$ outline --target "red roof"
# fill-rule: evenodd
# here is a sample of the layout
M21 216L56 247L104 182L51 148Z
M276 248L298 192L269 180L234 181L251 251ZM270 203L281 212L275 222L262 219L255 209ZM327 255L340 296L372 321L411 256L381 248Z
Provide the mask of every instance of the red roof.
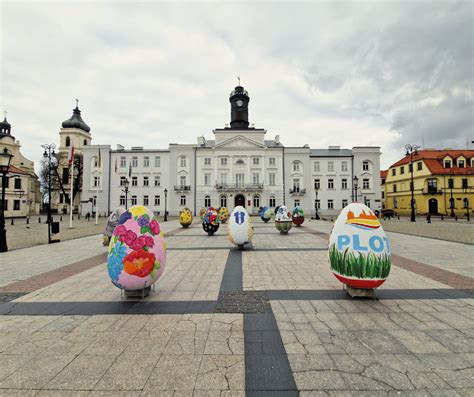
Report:
M380 177L382 178L386 178L388 174L388 170L381 170L380 173Z
M19 174L27 175L31 175L30 173L23 170L19 168L12 165L10 165L8 171L8 173Z
M414 162L422 160L428 168L432 174L444 174L448 175L452 173L455 174L473 174L474 169L471 165L471 160L474 156L474 150L451 150L419 150L416 155L413 155L413 160ZM443 160L446 156L450 156L454 160L462 156L467 160L464 168L456 167L448 168L444 168ZM394 164L390 168L399 166L410 163L410 156L406 156Z

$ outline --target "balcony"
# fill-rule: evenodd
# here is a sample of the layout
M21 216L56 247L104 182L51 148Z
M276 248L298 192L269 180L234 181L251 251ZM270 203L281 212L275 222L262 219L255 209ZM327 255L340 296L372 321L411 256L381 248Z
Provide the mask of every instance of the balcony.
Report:
M425 195L433 195L442 194L442 190L434 187L428 187L424 188L422 193Z
M225 191L246 190L251 191L258 190L263 190L264 187L263 184L243 184L239 183L231 184L224 184L220 183L215 185L216 190L221 191Z
M306 194L306 189L296 188L292 188L294 189L289 189L289 193L293 196L301 196Z
M191 191L191 186L189 185L174 185L174 191L177 192L186 193Z

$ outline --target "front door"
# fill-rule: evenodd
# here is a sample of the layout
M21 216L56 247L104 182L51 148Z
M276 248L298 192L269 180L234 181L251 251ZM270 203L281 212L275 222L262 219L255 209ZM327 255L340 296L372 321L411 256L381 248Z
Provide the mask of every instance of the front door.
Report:
M437 199L433 198L432 197L429 201L429 213L433 215L439 214L438 213L438 203Z
M235 196L235 206L241 206L245 208L245 197L241 194L239 194Z

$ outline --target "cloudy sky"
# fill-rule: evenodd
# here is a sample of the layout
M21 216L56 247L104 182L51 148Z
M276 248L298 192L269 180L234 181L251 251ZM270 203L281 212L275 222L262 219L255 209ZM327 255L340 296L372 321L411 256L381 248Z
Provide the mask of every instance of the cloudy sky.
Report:
M92 129L93 143L164 148L171 142L195 144L197 135L213 139L212 130L229 122L230 107L228 97L239 76L250 95L250 120L257 127L268 129L267 140L279 134L284 145L295 146L308 144L312 147L377 145L382 147L382 166L387 167L401 156L406 142L438 148L466 148L466 142L474 140L473 101L473 1L323 2L208 3L118 2L14 2L2 1L0 5L1 21L0 108L8 111L8 119L13 126L12 134L22 142L24 155L36 161L42 157L41 143L58 143L61 122L71 116L75 98L79 98L83 117Z

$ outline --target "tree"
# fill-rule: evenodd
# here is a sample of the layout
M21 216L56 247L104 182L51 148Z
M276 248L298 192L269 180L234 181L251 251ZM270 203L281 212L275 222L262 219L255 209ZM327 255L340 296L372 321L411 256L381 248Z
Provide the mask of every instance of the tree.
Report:
M54 169L58 163L57 157L51 156L51 164L49 164L49 159L44 157L41 161L41 166L39 175L40 185L40 189L42 196L42 203L49 203L49 190L51 185L51 200L54 202L56 197L58 193L61 188L61 184L58 176ZM49 182L51 178L51 184Z

